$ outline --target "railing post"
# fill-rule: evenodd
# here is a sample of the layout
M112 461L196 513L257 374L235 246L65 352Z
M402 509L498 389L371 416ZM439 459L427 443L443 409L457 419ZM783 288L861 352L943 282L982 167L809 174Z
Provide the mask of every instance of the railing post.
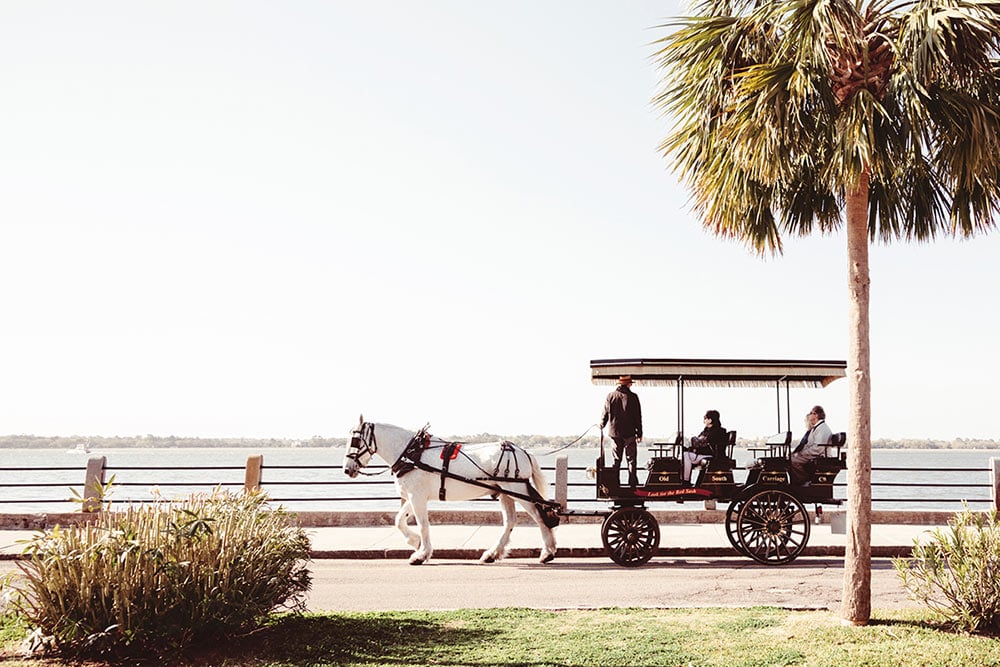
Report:
M252 455L248 457L246 465L244 490L247 492L252 491L256 491L260 489L263 457L262 455Z
M567 509L568 486L568 459L567 455L561 455L556 457L555 462L556 469L555 478L555 500L563 511Z
M990 461L991 477L991 495L994 509L1000 510L1000 458L991 457Z
M104 476L106 457L100 456L98 457L91 457L88 459L85 476L82 510L84 512L100 512L103 504Z

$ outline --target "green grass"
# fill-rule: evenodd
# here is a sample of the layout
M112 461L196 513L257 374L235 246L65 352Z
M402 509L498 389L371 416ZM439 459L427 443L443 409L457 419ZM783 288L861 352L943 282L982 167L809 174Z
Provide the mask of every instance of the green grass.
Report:
M951 666L1000 665L1000 640L953 633L935 623L927 611L878 613L867 627L843 627L836 613L821 611L789 611L773 608L741 608L737 609L624 609L545 611L519 609L320 614L276 616L264 629L227 646L203 647L180 656L150 656L149 664L250 666L257 667L344 665L373 666L406 666L429 665L498 667L503 666L558 667L592 665L596 667L689 665L731 667L766 667L790 665ZM0 659L13 667L53 667L64 664L56 660L18 660L11 651L27 629L11 624L9 617L0 625L7 643Z
M19 617L8 615L0 615L0 648L13 642L18 641L27 635L28 629L24 621Z

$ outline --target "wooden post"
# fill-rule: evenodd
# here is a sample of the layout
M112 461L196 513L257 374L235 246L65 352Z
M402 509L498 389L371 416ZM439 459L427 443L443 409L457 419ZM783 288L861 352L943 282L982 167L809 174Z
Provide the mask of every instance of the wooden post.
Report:
M1000 510L1000 458L991 457L990 461L991 473L991 490L993 505L994 509Z
M556 468L555 479L555 500L564 512L567 508L568 482L568 459L567 455L561 455L556 457L555 464Z
M262 471L263 455L250 455L247 460L246 467L244 491L256 491L260 489Z
M89 457L87 464L85 476L82 510L84 512L100 512L103 504L104 476L106 456Z

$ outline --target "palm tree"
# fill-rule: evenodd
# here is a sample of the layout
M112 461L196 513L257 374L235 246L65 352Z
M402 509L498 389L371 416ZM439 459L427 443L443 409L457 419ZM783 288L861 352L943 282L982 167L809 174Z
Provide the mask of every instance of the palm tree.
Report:
M700 0L689 15L661 27L673 30L656 44L662 87L654 102L675 123L661 148L692 192L694 207L705 227L717 235L743 240L759 253L781 253L783 234L805 235L835 231L845 219L850 288L848 521L842 616L845 623L867 624L871 609L871 487L869 341L869 242L900 240L929 241L940 235L969 237L994 227L1000 192L1000 3L975 0L923 0L893 4L883 0Z

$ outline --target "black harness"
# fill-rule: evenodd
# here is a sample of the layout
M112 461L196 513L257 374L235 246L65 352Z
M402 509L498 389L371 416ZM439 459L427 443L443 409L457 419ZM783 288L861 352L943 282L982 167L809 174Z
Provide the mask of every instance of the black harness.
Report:
M442 463L441 474L441 479L439 491L439 500L443 501L446 500L446 481L449 476L448 468L449 470L450 461L456 458L461 448L461 444L453 442L449 442L444 444L441 454Z
M510 459L514 460L514 477L519 479L519 464L516 453L516 446L512 442L504 440L500 443L501 447L501 452L494 473L494 477L499 476L501 466L506 462L506 466L504 472L504 477L509 477L510 473Z
M493 497L502 494L533 503L542 514L545 524L552 529L559 524L558 503L544 499L531 485L530 480L521 478L516 446L508 441L501 442L501 453L496 467L492 474L483 469L462 450L463 443L434 440L424 427L416 433L390 468L391 472L398 478L415 469L440 475L439 500L446 501L446 480L451 479L492 491ZM353 432L349 457L360 463L360 456L364 453L374 454L377 449L374 433L374 423L363 423L358 431ZM483 472L484 477L477 479L460 476L449 471L450 462L461 455ZM441 443L441 468L434 467L422 459L424 451L439 448L430 446L433 441ZM519 482L525 485L526 493L521 493L499 488L490 482ZM510 477L510 467L513 459L514 477ZM503 475L499 474L503 466Z
M430 436L425 429L421 429L409 441L403 451L391 467L391 474L401 477L415 468L420 467L422 453L430 446Z

